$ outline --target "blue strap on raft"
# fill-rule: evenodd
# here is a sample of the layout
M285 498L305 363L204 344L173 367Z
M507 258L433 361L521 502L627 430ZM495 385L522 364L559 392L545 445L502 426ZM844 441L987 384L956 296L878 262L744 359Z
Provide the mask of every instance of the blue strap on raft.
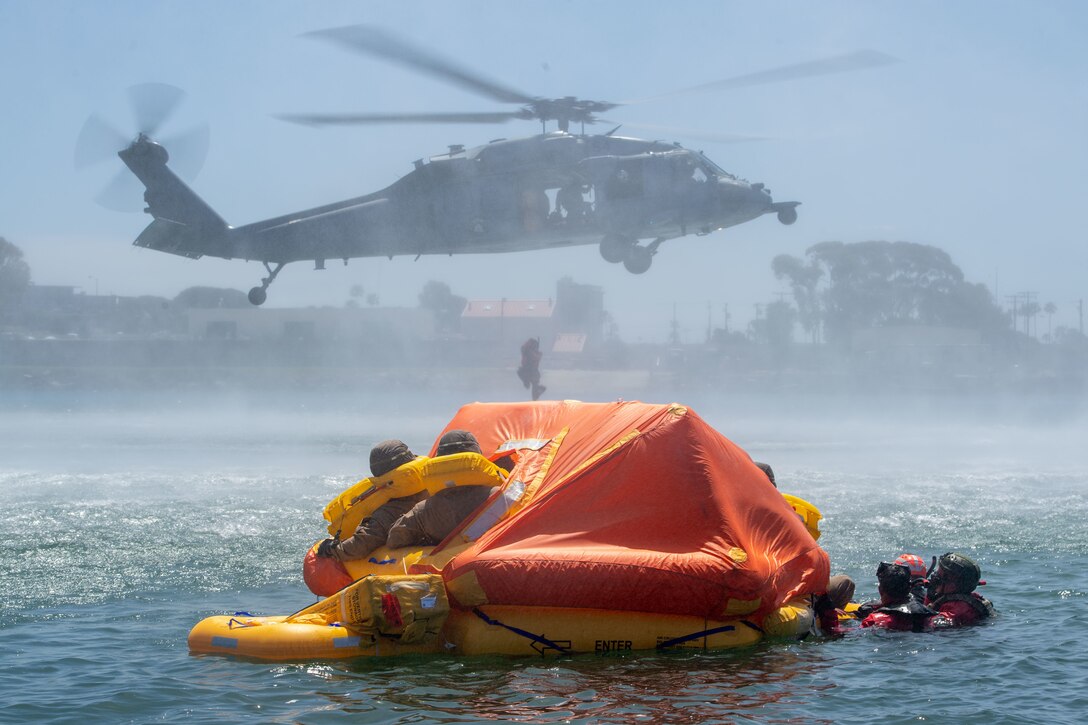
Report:
M241 616L250 617L254 616L248 612L242 611L237 611L228 621L228 629L241 628L248 628L256 625L250 622L243 621L235 618Z
M489 617L478 608L473 608L473 613L489 625L502 627L518 635L529 639L547 649L552 649L565 654L570 654L572 653L569 647L565 647L541 635L535 634L519 628L510 626Z
M502 627L518 635L531 640L547 649L551 649L566 654L571 654L571 649L541 635L535 634L526 630L508 625L492 618L487 615L478 608L473 608L473 613L488 625ZM735 630L735 625L724 625L719 627L704 630L665 641L658 644L655 649L661 650L698 639ZM743 623L761 632L760 628L748 622L744 621Z
M656 649L660 650L665 649L687 642L716 634L735 630L735 626L731 625L724 625L720 627L709 629L698 632L664 641L657 644Z

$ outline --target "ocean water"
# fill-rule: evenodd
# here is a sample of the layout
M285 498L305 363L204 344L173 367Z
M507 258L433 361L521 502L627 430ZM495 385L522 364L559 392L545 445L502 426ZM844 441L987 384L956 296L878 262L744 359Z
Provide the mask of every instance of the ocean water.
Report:
M442 657L278 664L188 654L185 635L200 618L222 612L287 613L315 600L301 581L301 555L323 532L320 512L327 500L365 473L370 443L396 435L423 451L456 408L418 402L381 416L356 405L315 411L304 404L248 407L219 399L196 404L167 398L111 406L102 400L69 404L59 395L40 405L19 404L0 411L0 723L143 723L158 722L383 723L570 722L586 723L891 722L1076 723L1088 712L1088 672L1082 635L1088 630L1088 425L1076 415L968 416L897 413L886 406L784 417L757 406L732 406L726 401L685 402L755 457L773 464L782 490L814 502L824 512L822 543L831 555L833 570L856 578L859 598L875 596L875 566L906 550L928 557L955 549L978 560L1000 616L986 625L957 631L925 634L855 631L836 641L773 642L731 651L587 655L563 658Z

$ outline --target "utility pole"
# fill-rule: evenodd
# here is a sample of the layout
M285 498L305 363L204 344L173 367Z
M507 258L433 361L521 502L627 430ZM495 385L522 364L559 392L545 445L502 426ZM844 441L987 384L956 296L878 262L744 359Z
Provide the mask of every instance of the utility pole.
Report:
M1006 300L1011 302L1012 306L1012 329L1017 332L1018 318L1017 309L1018 295L1010 295L1006 296Z
M1022 313L1025 318L1025 325L1024 334L1032 337L1031 326L1032 321L1037 312L1038 305L1034 304L1036 295L1039 293L1032 291L1024 291L1005 297L1012 305L1012 329L1019 333L1018 324L1018 318Z
M1026 310L1025 315L1025 332L1030 337L1035 337L1033 330L1035 319L1039 307L1035 299L1038 293L1036 292L1023 292L1025 299L1025 306Z

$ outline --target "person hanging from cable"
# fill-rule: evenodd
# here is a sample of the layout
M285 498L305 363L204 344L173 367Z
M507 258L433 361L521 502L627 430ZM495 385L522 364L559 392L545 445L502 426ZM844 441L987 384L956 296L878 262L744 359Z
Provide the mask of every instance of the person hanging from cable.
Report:
M521 347L521 363L516 373L526 389L530 389L534 401L538 400L546 389L541 383L541 375L539 367L542 357L539 338L529 338Z

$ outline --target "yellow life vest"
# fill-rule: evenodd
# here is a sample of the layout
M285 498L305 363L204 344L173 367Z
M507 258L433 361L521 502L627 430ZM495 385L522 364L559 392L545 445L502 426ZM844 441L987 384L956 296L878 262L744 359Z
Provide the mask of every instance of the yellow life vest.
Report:
M349 538L362 520L373 513L377 508L391 499L409 496L425 491L432 495L445 488L456 486L479 485L498 486L504 482L503 471L482 455L469 452L431 458L419 457L382 476L368 478L357 482L327 504L323 513L330 535Z

